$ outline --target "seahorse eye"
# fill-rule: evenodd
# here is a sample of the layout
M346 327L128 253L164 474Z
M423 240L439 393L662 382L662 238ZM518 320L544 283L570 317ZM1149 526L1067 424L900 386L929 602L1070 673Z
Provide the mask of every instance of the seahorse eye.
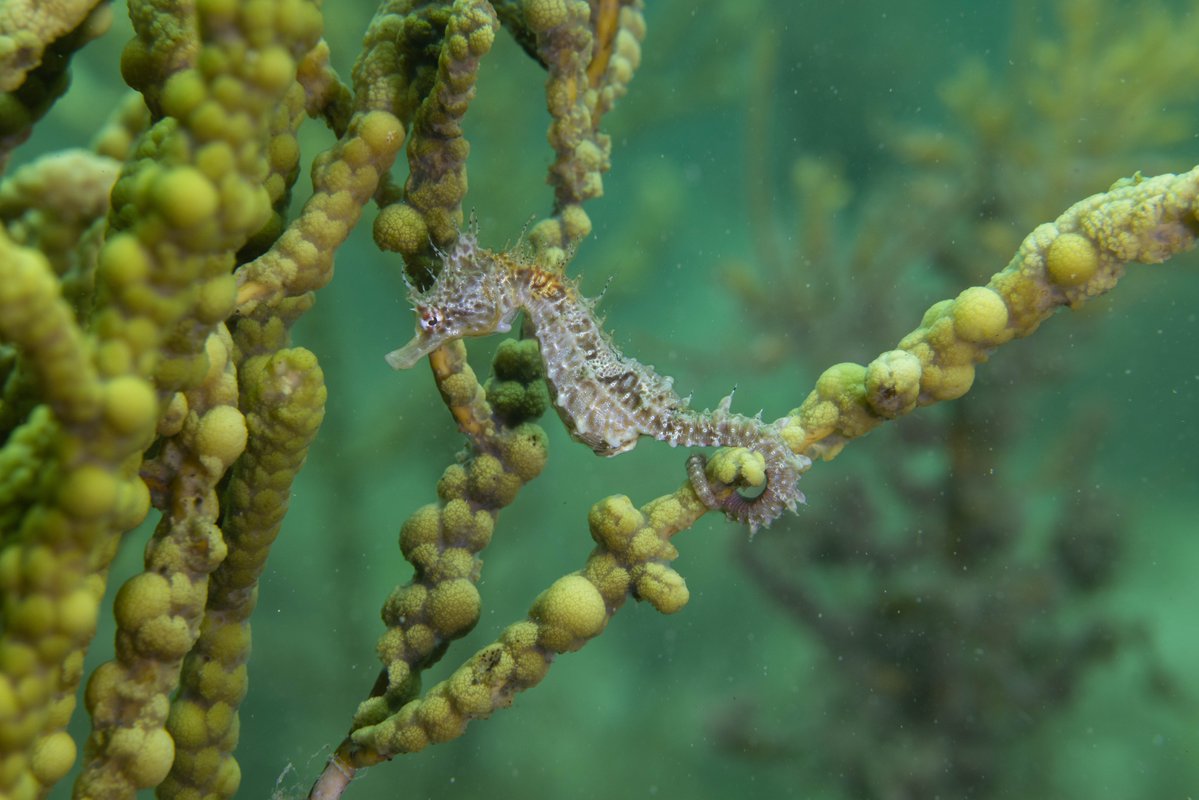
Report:
M422 330L426 332L435 332L442 326L445 321L444 313L438 308L434 306L418 306L416 310L419 316L419 323Z

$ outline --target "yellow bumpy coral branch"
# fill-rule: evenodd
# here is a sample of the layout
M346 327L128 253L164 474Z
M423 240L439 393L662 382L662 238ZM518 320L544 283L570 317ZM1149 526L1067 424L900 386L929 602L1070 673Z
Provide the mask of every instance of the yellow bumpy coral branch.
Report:
M446 246L456 238L462 219L461 202L467 190L466 161L470 147L462 132L462 120L475 92L475 83L480 61L491 49L499 23L489 3L472 0L458 0L453 7L446 27L434 85L417 110L411 128L411 138L408 145L409 177L405 187L405 202L418 211L428 231L427 237L439 246Z
M544 397L543 376L535 342L507 341L496 355L496 372L507 397L522 393L525 401L503 407L503 425L492 419L479 431L468 430L473 447L468 461L447 467L438 485L439 503L421 507L402 526L400 544L404 557L414 566L416 575L410 584L396 588L384 607L383 616L390 629L379 640L378 652L387 669L375 696L361 704L353 725L355 729L378 722L404 705L419 691L419 674L439 659L446 643L467 633L477 621L480 600L475 586L482 566L478 554L490 541L498 511L512 502L520 489L542 471L547 457L544 431L527 420L543 411L547 404L531 398ZM457 370L442 379L444 393L453 413L473 424L489 407L465 362L456 362ZM355 766L391 757L388 752L367 748L354 751Z
M984 286L968 288L952 300L940 301L927 311L918 328L901 340L897 349L882 354L868 365L838 364L826 370L802 405L792 411L785 435L793 451L827 460L836 456L848 441L887 421L922 406L963 396L972 386L976 364L984 362L998 345L1030 334L1061 307L1074 307L1113 288L1130 262L1158 263L1194 246L1199 230L1195 201L1199 193L1198 167L1186 173L1144 179L1140 175L1116 183L1111 190L1076 203L1053 223L1041 225L1026 238L1009 264Z
M415 753L429 745L449 741L463 734L469 722L511 705L516 694L537 685L546 675L555 655L576 651L601 632L630 595L647 601L662 613L676 613L690 597L682 577L668 565L678 554L669 539L707 511L688 485L637 510L624 495L604 499L591 508L589 526L596 546L582 569L555 581L535 599L525 620L506 627L495 642L478 651L448 677L389 716L359 726L327 766L310 793L310 800L329 800L339 797L359 767L401 754ZM716 462L728 457L727 453L712 459Z
M61 295L49 265L38 252L16 247L0 234L0 338L15 344L24 364L32 371L43 402L6 442L4 461L42 448L41 477L7 486L5 517L20 522L4 535L0 564L3 627L0 644L0 739L5 744L6 768L0 779L0 793L13 798L34 797L62 778L75 759L76 747L64 730L75 706L75 690L82 674L84 651L93 634L104 585L103 571L116 545L111 532L138 524L149 507L144 485L120 466L125 453L147 446L157 405L147 384L132 377L101 382L90 358L90 347Z
M60 0L56 2L41 0L9 0L0 4L0 173L12 149L28 138L34 124L66 89L69 83L68 67L73 53L108 29L111 19L109 0Z
M185 393L187 409L178 433L167 439L154 461L143 466L143 475L161 475L165 485L155 491L155 502L164 512L146 552L146 571L131 578L118 590L113 607L117 625L116 658L94 669L85 695L93 726L85 749L83 769L76 783L76 797L133 798L137 789L157 786L166 775L176 755L173 739L165 729L168 696L176 688L182 659L195 645L207 595L209 574L225 559L226 547L217 520L216 484L244 449L247 434L244 417L237 407L237 384L230 359L231 339L223 328L209 338L207 350L209 374L201 385Z
M216 484L244 447L246 434L231 361L232 341L219 322L229 315L233 303L232 254L267 221L270 198L260 185L269 166L265 155L272 110L293 80L296 55L310 49L319 35L319 18L312 6L299 0L255 3L239 9L206 2L199 6L198 34L204 46L194 67L174 73L160 96L164 118L139 142L135 162L114 188L114 231L102 256L104 286L114 302L101 312L102 332L110 334L105 372L130 368L152 374L161 397L171 399L158 431L164 442L157 459L142 471L164 516L146 554L146 571L127 582L118 593L115 608L118 627L116 658L93 672L85 698L94 723L75 797L132 797L138 789L159 785L176 757L173 740L165 729L168 696L176 687L183 657L194 646L206 600L208 577L227 552L217 520ZM144 314L159 324L158 345L129 336ZM148 292L128 270L140 260L166 292ZM153 227L155 211L167 225ZM127 213L134 209L150 212L134 218Z
M176 746L172 771L157 791L163 798L232 797L240 781L240 769L232 754L238 740L238 708L247 691L250 647L250 617L257 603L258 581L289 504L291 487L323 418L326 395L322 372L311 351L296 348L250 359L240 367L242 407L247 408L248 443L224 493L221 525L228 553L211 577L202 627L198 639L184 661L179 693L172 703L167 728Z
M122 72L128 84L139 92L156 120L162 117L161 97L162 87L170 76L193 65L200 46L199 30L196 24L196 0L145 0L130 4L129 14L136 35L125 47L122 57Z
M529 237L543 258L552 263L562 261L564 251L591 233L591 221L583 206L584 202L603 194L602 174L610 168L611 138L599 131L600 119L625 92L640 59L640 40L645 35L640 1L586 3L581 0L536 0L524 3L516 17L535 41L535 53L547 68L546 101L552 119L547 137L557 156L547 177L555 192L553 216L536 224Z
M319 157L313 169L314 194L268 252L240 268L237 273L239 311L250 316L266 314L283 300L319 289L332 278L333 253L344 241L357 222L363 207L372 197L382 176L389 168L403 140L403 129L396 117L385 111L368 111L354 115L345 136L331 150Z

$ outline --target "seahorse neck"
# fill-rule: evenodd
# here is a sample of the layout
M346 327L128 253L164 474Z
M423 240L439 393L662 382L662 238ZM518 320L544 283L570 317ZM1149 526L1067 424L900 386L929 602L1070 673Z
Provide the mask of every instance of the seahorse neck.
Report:
M512 272L512 280L513 290L518 302L528 315L535 328L547 325L556 317L568 314L575 316L575 306L580 300L577 293L564 276L533 266L516 267Z

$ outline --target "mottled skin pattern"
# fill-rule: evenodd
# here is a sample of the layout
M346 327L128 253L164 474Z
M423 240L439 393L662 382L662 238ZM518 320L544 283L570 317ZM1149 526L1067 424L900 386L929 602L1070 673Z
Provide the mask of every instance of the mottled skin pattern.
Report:
M575 285L558 273L543 269L520 256L479 249L474 231L461 234L453 250L443 256L443 272L427 291L413 293L412 300L418 319L415 339L386 357L394 369L408 368L434 349L454 339L509 330L516 313L524 311L540 346L554 405L572 436L605 457L631 450L642 435L683 447L726 446L744 447L759 453L766 462L767 485L760 495L750 500L735 492L720 502L704 474L702 456L692 457L688 471L697 495L707 504L756 531L804 499L796 484L808 460L789 451L778 433L784 420L771 423L729 412L730 395L713 411L695 411L672 389L673 379L658 374L654 369L622 354L602 329L590 301L579 294Z

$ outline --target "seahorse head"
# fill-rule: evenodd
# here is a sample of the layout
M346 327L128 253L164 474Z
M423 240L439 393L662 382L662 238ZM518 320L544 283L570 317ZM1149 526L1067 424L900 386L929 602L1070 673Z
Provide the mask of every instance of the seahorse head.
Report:
M450 252L443 254L441 271L433 285L423 291L412 290L411 299L417 318L415 337L404 346L388 354L385 359L394 369L406 369L437 348L456 339L507 331L518 309L511 286L510 273L495 253L478 247L475 234L463 232Z

